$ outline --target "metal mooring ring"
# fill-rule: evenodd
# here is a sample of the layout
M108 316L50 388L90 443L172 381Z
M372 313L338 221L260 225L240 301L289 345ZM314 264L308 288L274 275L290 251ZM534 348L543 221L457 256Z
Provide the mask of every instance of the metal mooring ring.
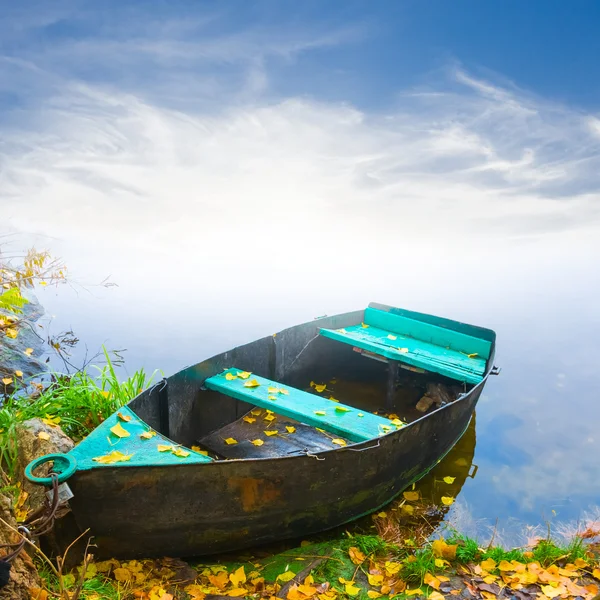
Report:
M58 482L62 483L72 476L77 471L77 465L76 461L73 457L66 454L55 453L42 456L30 462L25 469L25 475L27 479L33 483L41 484L49 487L53 485L52 477L39 477L34 475L34 470L48 462L54 462L53 472L58 476Z

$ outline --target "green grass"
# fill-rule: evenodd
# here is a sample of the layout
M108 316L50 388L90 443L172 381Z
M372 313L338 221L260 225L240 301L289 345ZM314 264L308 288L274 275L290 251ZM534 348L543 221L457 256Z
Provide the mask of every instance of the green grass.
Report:
M14 481L16 473L17 444L16 429L18 424L33 418L59 417L61 429L76 442L86 436L105 419L151 384L156 374L148 375L142 368L123 381L119 380L108 353L104 350L106 364L101 367L93 367L97 372L82 371L71 375L54 375L52 384L37 398L32 398L16 391L6 399L0 411L0 463L6 475L4 484Z

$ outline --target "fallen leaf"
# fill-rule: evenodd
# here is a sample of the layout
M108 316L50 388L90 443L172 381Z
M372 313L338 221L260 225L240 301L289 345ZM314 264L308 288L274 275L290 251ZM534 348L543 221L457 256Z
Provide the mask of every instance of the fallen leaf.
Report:
M255 418L247 416L245 416L244 418L243 416L243 421L244 421L250 424L255 422L256 420Z
M362 551L356 547L350 547L348 551L349 556L351 560L355 565L359 565L363 563L366 557Z
M408 501L415 501L419 500L420 494L419 496L419 492L415 491L405 491L403 494L404 498Z
M160 444L156 446L159 452L164 452L171 451L173 450L173 446L171 445Z
M441 581L436 577L429 573L426 573L423 579L423 583L427 585L428 585L436 590L439 590Z
M177 456L180 457L184 458L190 455L190 452L187 451L182 448L178 447L173 449L172 453Z
M373 590L369 590L368 592L367 590L367 596L372 599L374 600L381 597L382 595L382 594L378 592Z
M340 438L334 438L336 439L332 439L332 443L341 446L346 446L347 444L348 443L344 440Z
M145 439L150 439L156 435L156 432L154 431L146 431L141 434L140 433L140 438Z
M480 564L481 568L488 572L489 572L495 569L497 564L495 560L491 558L487 558L487 559L481 562Z
M347 583L345 586L345 593L352 597L357 595L361 592L361 588L355 586L351 583Z
M397 574L400 570L402 565L401 564L401 563L396 562L386 561L384 567L387 575L389 576Z
M31 356L33 352L33 348L27 348L23 353L29 357Z
M14 372L16 377L18 377L22 378L23 376L23 372L21 370L17 370Z
M126 568L119 567L115 569L112 574L116 581L120 582L124 582L132 580L133 576L131 572Z
M120 438L130 437L128 436L132 435L126 430L122 427L120 423L118 423L109 429L116 436Z
M445 560L440 558L435 558L434 563L436 567L440 568L444 568L449 565L448 561Z
M502 560L497 566L498 570L505 572L508 571L513 571L514 569L513 565L509 562L505 560Z
M323 410L317 410L319 411L314 411L314 414L320 416L325 416L326 414L327 413Z
M229 574L229 579L236 588L237 588L242 584L246 582L246 576L244 566L242 565L233 573Z
M383 582L383 575L381 574L375 574L367 573L367 577L368 581L371 586L381 586Z
M227 571L221 571L216 574L212 574L208 575L208 579L211 584L220 590L224 590L227 585L228 585L229 581L228 575Z
M260 386L260 384L256 379L252 379L252 380L247 381L244 383L244 387L250 388L254 388Z
M11 377L7 377L2 379L2 383L5 385L11 385L13 382L13 378Z
M283 388L279 388L279 393L285 395L289 395L289 391L288 390Z
M407 353L409 352L408 348L399 348L398 351L402 353Z
M229 445L233 445L239 443L233 438L229 437L229 438L224 439L225 443Z
M254 439L256 440L252 440L251 443L256 446L262 446L264 443L265 442L261 439Z
M255 409L251 410L251 414L255 416L260 416L262 411L261 410L261 409L256 408L258 409Z
M449 506L453 504L454 502L454 498L452 497L446 496L442 496L441 499L441 501L444 505Z
M322 393L326 388L326 385L324 384L316 384L315 383L314 388L318 393Z
M567 592L566 588L562 585L558 585L556 588L550 585L542 585L541 589L544 595L549 598L553 598Z
M478 356L478 353L472 353L467 355L469 359L470 358L474 358Z
M185 587L184 590L190 597L190 600L204 600L206 593L202 590L202 586L196 584L192 584Z
M278 581L287 582L291 580L295 577L295 573L291 570L287 570L277 576L276 580Z
M431 548L434 556L446 559L447 560L454 560L456 556L457 544L450 545L446 543L444 539L439 539L432 542Z
M292 426L286 426L286 429L289 434L294 433L296 430L296 428Z
M125 422L127 422L131 421L131 416L120 412L118 412L117 415L117 417L121 420Z
M277 397L273 395L268 395L268 400L272 401L276 401L277 399Z
M376 514L376 517L381 518L385 518L387 517L387 513L382 511Z
M35 587L31 587L30 589L29 587L30 600L47 600L48 596L48 591L41 588Z
M428 600L444 600L445 598L445 596L439 592L438 591L434 591L428 596Z
M252 373L251 372L243 371L237 373L237 377L241 378L242 379L248 379Z
M264 430L265 435L269 436L273 436L278 434L278 430Z
M44 431L40 431L37 436L38 438L42 440L46 440L46 441L50 439L50 435L46 432Z
M267 414L264 418L265 421L270 422L274 421L276 419L275 415L271 414Z
M443 478L443 481L448 484L452 484L455 480L457 478L453 477L447 476Z
M352 410L342 405L339 405L335 407L335 411L338 412L349 412Z
M388 339L393 340L397 340L397 336L391 335L393 334L389 334L387 337Z
M208 456L208 451L204 450L203 450L198 446L192 446L191 449L195 452L202 455L207 456Z
M55 427L61 422L61 418L57 416L53 416L48 414L46 414L45 418L40 419L44 422L44 423L52 427Z
M225 374L225 379L229 381L236 380L237 378L237 376L229 372Z
M369 328L369 325L364 323L365 322L361 323L362 328Z
M422 595L423 593L420 587L415 589L409 590L408 589L404 591L405 594L409 596L416 595Z
M358 413L357 416L360 417L364 417L364 414L362 413Z
M414 506L406 504L405 504L401 506L401 510L406 513L409 514L413 514L414 512Z

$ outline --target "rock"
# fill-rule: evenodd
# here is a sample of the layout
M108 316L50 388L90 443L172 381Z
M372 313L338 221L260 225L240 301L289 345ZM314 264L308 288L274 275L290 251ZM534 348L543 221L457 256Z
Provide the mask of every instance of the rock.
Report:
M30 483L24 476L24 469L31 461L41 456L52 453L68 453L74 446L73 441L57 426L51 426L36 418L25 421L17 426L17 445L18 449L17 464L17 476L22 485L22 489L29 494L27 501L29 510L35 511L45 505L46 498L45 493L48 489L43 486ZM49 469L49 465L45 465L36 470L36 475L47 476ZM40 433L47 434L48 439L39 438Z
M421 397L421 398L417 403L415 408L419 411L424 413L425 412L432 406L434 402L433 398L427 395L425 395Z
M30 589L41 587L40 579L29 554L30 550L24 549L11 563L11 567L9 575L9 583L0 592L0 597L15 600L30 600ZM11 498L0 494L0 518L11 527L16 529L17 524L11 509ZM0 545L5 544L11 544L19 541L19 536L15 533L6 525L0 521Z

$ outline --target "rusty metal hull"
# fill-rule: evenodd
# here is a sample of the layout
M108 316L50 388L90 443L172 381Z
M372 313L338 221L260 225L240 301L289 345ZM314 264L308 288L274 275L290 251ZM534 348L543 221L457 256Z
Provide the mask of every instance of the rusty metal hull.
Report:
M225 552L274 541L312 534L346 523L383 506L432 467L452 448L466 430L492 366L493 353L484 380L456 401L434 411L403 428L373 440L313 455L217 461L200 465L137 467L110 467L79 472L68 482L75 495L70 504L78 531L89 529L98 547L97 554L104 557L195 556ZM128 404L148 424L182 444L190 445L201 435L215 430L244 414L251 406L203 389L201 382L231 364L289 384L314 368L350 366L356 374L366 360L317 336L319 326L341 327L360 316L360 312L327 318L290 329L220 355L177 373L163 384L145 392Z

